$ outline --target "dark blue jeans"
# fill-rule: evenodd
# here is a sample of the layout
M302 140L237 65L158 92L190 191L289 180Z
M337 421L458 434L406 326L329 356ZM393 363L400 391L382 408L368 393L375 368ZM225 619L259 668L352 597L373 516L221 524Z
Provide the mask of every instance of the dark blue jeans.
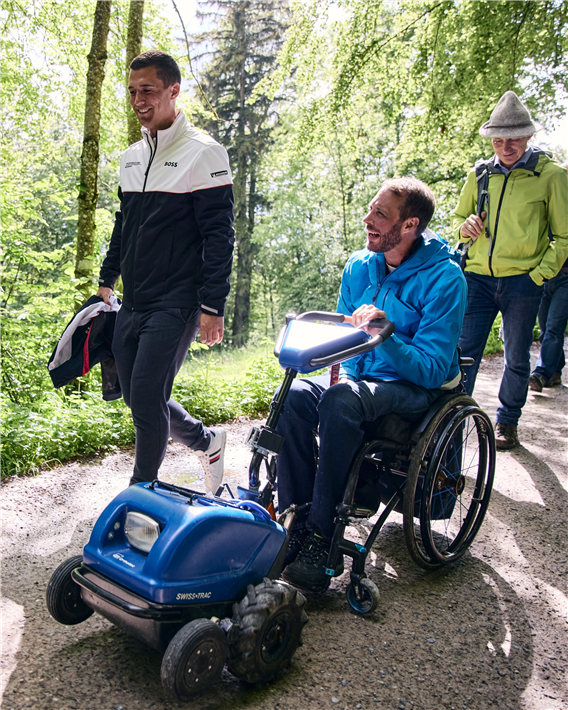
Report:
M277 426L277 431L286 439L277 461L279 510L283 511L293 503L301 504L313 501L307 520L308 524L316 526L325 537L332 537L336 506L342 499L351 463L364 438L363 423L393 412L415 418L424 412L441 393L441 389L430 391L407 382L351 382L328 386L329 376L295 380L285 403L284 409ZM314 434L319 425L319 460L316 467ZM297 520L297 525L305 524L306 517Z
M540 339L541 345L540 355L533 373L549 380L554 373L561 373L565 365L564 344L564 335L568 321L568 273L561 273L546 283L538 315L539 326L541 331Z
M166 452L169 437L195 450L206 450L210 441L210 434L200 421L193 418L171 396L173 382L199 329L199 309L183 310L176 308L145 312L129 311L123 306L118 313L113 340L113 349L125 403L130 407L136 431L135 462L131 484L155 479Z
M497 313L501 311L504 337L505 365L499 392L500 405L497 410L497 423L517 426L527 396L530 374L530 348L533 341L533 331L544 287L535 284L528 274L524 274L499 278L472 273L465 271L468 287L468 303L459 344L462 356L474 358L474 365L464 368L467 377L466 390L471 396L486 343Z

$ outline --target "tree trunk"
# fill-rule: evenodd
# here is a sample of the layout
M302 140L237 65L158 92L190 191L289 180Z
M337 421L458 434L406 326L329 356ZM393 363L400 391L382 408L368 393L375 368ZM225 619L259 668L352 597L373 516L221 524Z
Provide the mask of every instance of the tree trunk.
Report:
M83 144L81 159L80 178L78 201L77 247L76 256L75 277L80 280L79 290L87 297L92 290L92 279L94 263L95 216L98 195L98 176L102 85L104 77L104 69L107 56L107 41L111 8L111 0L99 0L96 5L93 28L91 49L88 58L88 65Z
M141 137L139 121L130 106L128 90L130 67L132 60L140 54L142 45L143 29L144 0L131 0L129 8L128 30L126 50L126 81L127 104L126 108L127 112L127 135L128 145L139 141Z
M246 116L245 73L245 62L246 52L243 45L241 66L239 81L239 109L237 121L237 169L234 183L235 201L235 230L237 246L235 301L232 328L233 343L238 347L243 346L248 339L250 323L250 298L253 258L252 233L249 229L249 219L247 199L247 179L250 168L250 162L248 152L249 147L245 135ZM243 24L239 28L239 38L245 46Z
M241 144L241 154L238 161L234 185L235 197L235 229L237 245L235 300L232 329L233 343L239 347L246 343L249 333L250 298L253 258L252 233L249 229L249 221L247 211L247 157L244 153L245 146Z

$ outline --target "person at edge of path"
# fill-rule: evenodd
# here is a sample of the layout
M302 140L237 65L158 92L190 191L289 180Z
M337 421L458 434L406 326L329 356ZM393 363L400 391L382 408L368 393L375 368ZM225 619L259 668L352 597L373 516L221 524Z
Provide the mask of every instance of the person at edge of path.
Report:
M457 347L466 305L466 284L456 252L427 226L435 210L435 197L427 185L413 178L387 179L372 201L364 221L367 238L367 247L352 254L343 271L337 310L352 317L353 325L363 325L373 319L386 317L395 324L395 333L375 350L343 362L339 382L332 386L315 378L295 379L276 429L285 440L277 461L279 510L283 511L292 504L312 503L308 513L298 517L292 530L282 578L295 586L314 591L325 591L331 578L325 572L336 507L343 495L350 465L364 438L363 423L393 412L412 418L420 417L443 392L457 387L461 379ZM316 466L314 451L314 430L319 426L319 458ZM343 573L342 557L335 574ZM376 330L366 326L369 334L376 334Z
M533 341L533 331L543 292L543 283L557 274L568 255L568 181L566 172L543 151L536 147L529 147L528 142L537 129L529 112L513 91L507 91L500 99L487 122L480 128L480 135L491 138L495 154L488 164L488 200L486 208L477 216L478 188L474 169L469 174L452 217L452 226L459 241L470 244L465 265L465 274L468 285L468 304L459 345L463 356L474 358L474 364L466 368L466 389L471 395L489 334L497 313L501 311L504 337L505 365L499 392L500 405L496 417L496 446L502 451L519 445L517 426L528 394L530 371L530 348Z
M123 301L117 317L113 340L113 351L126 404L130 407L136 431L135 464L130 484L155 480L167 449L169 437L188 446L200 459L204 469L206 490L215 493L222 479L226 432L220 428L207 428L171 397L173 382L198 331L201 342L213 347L223 339L225 304L228 294L234 244L232 175L225 149L209 136L191 126L175 104L180 92L181 74L175 59L163 52L150 49L131 62L129 82L130 103L141 124L142 140L130 146L121 157L119 196L120 202L108 250L100 271L98 295L108 303L119 275L123 281Z
M532 391L542 392L543 387L551 387L562 384L562 371L565 365L564 342L564 335L568 321L568 258L557 275L553 278L545 282L543 295L538 314L541 347L539 357L535 368L531 374L529 386ZM568 170L568 162L563 167Z

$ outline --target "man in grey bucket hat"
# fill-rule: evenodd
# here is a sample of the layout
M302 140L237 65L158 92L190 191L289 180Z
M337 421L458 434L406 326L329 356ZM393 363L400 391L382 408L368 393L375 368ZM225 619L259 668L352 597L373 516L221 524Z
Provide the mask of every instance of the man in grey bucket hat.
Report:
M513 91L506 91L497 104L491 115L490 120L483 124L479 131L481 136L492 138L507 138L511 139L527 137L527 141L539 128L532 120L530 113Z
M507 91L500 99L487 122L480 127L480 134L491 139L495 155L490 160L478 162L468 176L452 218L452 227L459 241L469 246L463 269L468 283L468 304L459 345L463 356L474 358L474 364L466 369L468 394L472 393L483 352L497 312L502 313L505 353L505 366L500 389L496 421L497 449L511 449L519 444L517 427L528 392L530 373L530 348L533 338L533 330L543 291L543 283L557 274L568 256L568 180L566 172L543 151L528 144L537 127L528 110L513 91Z

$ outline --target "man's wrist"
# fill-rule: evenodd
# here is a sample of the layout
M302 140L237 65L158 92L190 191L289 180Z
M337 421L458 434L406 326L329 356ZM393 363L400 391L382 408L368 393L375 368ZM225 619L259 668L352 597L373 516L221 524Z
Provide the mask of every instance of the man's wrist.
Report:
M101 277L98 282L99 288L108 288L114 291L114 287L117 279L106 279Z
M207 315L215 317L224 317L224 310L216 308L203 304L201 304L200 307L201 312Z

